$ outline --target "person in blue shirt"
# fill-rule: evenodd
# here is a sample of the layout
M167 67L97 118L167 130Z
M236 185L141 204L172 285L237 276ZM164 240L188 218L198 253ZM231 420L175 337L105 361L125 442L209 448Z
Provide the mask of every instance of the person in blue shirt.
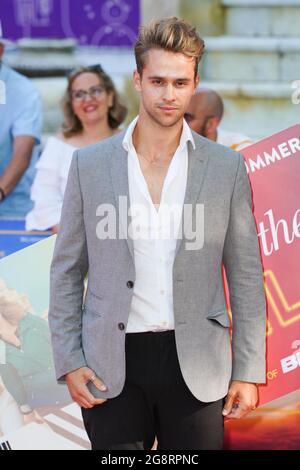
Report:
M4 42L0 37L0 79L1 89L0 112L0 218L24 218L32 207L32 202L30 198L30 191L35 173L35 167L38 157L38 146L40 142L42 123L42 107L39 95L30 80L13 70L2 62L4 50Z

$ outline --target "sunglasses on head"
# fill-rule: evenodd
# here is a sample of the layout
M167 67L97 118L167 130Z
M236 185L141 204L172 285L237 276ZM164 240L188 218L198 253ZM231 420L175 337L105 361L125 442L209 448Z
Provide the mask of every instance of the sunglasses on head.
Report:
M82 66L76 67L68 71L67 70L66 76L69 78L76 74L76 73L81 71L83 69L87 72L95 72L104 73L104 71L100 64L94 64L96 65Z

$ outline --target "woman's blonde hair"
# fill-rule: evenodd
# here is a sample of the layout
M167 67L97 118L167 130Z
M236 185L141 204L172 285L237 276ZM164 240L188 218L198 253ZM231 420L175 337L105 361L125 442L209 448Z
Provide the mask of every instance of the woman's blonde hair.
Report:
M158 20L153 20L146 26L141 27L140 30L139 36L135 44L135 56L138 73L142 76L142 72L146 61L148 51L153 48L160 49L176 53L181 53L187 56L195 58L195 77L197 76L198 70L198 66L204 51L204 41L200 37L193 26L185 20L181 20L175 17L168 17Z
M127 107L121 104L118 93L112 80L108 74L104 71L100 65L95 65L93 66L82 67L72 70L68 75L68 85L64 96L62 100L62 107L64 116L63 131L63 135L67 138L79 133L83 128L81 121L79 119L74 112L72 104L72 85L75 79L80 75L84 73L92 73L98 76L103 86L107 93L113 93L113 103L108 112L108 120L109 126L113 129L117 128L125 120L127 113Z

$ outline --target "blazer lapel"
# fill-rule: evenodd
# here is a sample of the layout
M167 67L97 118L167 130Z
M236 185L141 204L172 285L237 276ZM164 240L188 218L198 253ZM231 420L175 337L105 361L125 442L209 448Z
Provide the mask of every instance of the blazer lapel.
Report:
M134 256L133 241L128 235L128 229L131 219L128 214L128 210L130 206L129 186L128 179L127 153L121 144L126 131L120 133L114 143L115 150L111 156L111 177L116 200L119 226L122 232L122 236L126 239L130 253L134 261ZM120 210L119 201L119 197L123 197L126 202L126 209L125 206Z
M202 187L206 172L208 163L209 154L206 147L204 138L193 132L193 134L195 145L195 150L190 142L188 143L189 147L188 154L188 170L186 190L184 201L184 205L191 205L193 208L195 205ZM191 222L190 211L183 222L183 211L179 233L183 236L178 238L176 247L175 258L180 248L182 243L185 238L184 233L184 228L188 226Z

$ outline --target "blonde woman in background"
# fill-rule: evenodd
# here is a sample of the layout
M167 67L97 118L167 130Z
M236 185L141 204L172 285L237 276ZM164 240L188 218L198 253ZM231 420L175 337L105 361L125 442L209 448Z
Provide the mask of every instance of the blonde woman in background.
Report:
M120 131L119 127L126 117L127 109L120 102L118 94L112 80L103 70L100 65L82 67L71 72L68 77L68 86L63 101L63 109L65 121L63 127L63 132L49 139L37 165L37 173L31 191L31 197L34 203L34 207L28 214L26 218L26 230L41 230L52 229L53 233L58 232L62 205L70 164L74 150L92 144L109 137Z

